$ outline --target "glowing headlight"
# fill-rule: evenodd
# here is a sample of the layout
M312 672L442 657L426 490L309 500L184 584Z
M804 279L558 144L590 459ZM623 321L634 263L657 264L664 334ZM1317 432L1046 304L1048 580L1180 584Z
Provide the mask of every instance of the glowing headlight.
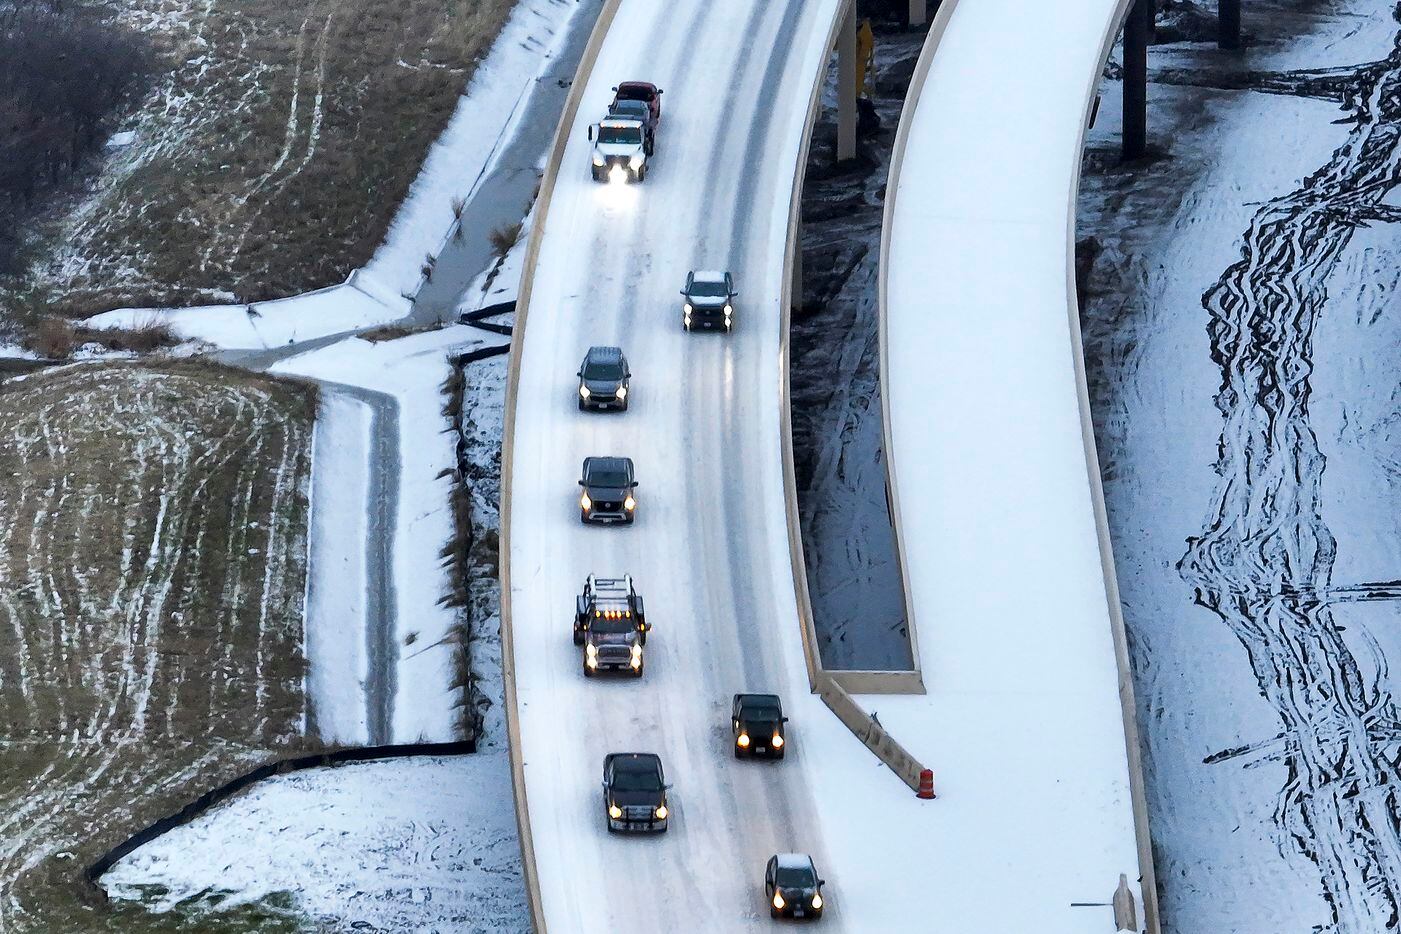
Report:
M580 503L582 508L586 510L591 509L592 501L586 492L581 496Z
M635 510L636 502L633 496L628 495L624 502L624 508L629 511Z
M728 316L732 314L733 310L732 305L727 303L723 308L724 314Z
M580 385L579 393L582 399L587 400L591 397L591 392L587 386Z
M627 176L626 170L621 166L615 164L609 172L608 179L610 184L622 184L626 182Z
M690 302L686 302L683 306L683 312L687 315L689 315L695 310Z
M784 738L776 733L772 738L772 745L774 749L781 748L784 744Z
M593 164L600 167L604 165L605 161L604 157L601 153L595 152L592 158Z
M640 659L644 653L641 645L633 645L631 648L631 654L634 659Z
M617 391L616 395L619 400L625 400L629 389L625 386L620 386Z
M592 657L597 656L597 647L593 644L587 644L585 647L585 652L587 656Z
M811 904L813 909L821 909L823 906L823 901L819 892L813 896Z
M743 748L747 748L750 744L750 738L747 733L741 732L737 738L737 745Z
M655 809L654 814L657 819L665 819L669 813L667 808L664 804L659 806Z
M614 804L610 804L608 811L609 816L614 820L619 820L622 816L622 810Z
M630 157L629 163L630 167L634 170L638 169L642 165L644 156L640 153L637 153Z
M781 892L775 891L773 899L773 907L781 910L785 905L786 903L781 894Z

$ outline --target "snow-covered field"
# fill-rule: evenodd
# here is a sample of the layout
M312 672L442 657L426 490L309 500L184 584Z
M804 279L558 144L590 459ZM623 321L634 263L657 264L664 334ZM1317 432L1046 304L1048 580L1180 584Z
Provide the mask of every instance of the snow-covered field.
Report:
M1339 0L1325 4L1275 3L1247 14L1246 28L1261 39L1238 60L1205 47L1154 48L1149 58L1167 82L1152 85L1150 124L1169 161L1086 175L1080 229L1091 265L1084 316L1098 433L1126 619L1131 630L1165 930L1365 934L1394 929L1401 902L1401 816L1393 661L1400 649L1395 586L1401 564L1401 530L1396 522L1399 329L1395 296L1401 270L1395 227L1401 58L1392 2ZM1110 161L1119 123L1111 111L1091 138ZM1118 83L1105 82L1106 103L1119 94Z
M352 273L346 283L279 300L251 303L244 302L178 309L124 308L97 315L86 322L93 327L129 327L156 319L170 326L179 337L225 349L265 350L363 329L402 319L413 311L409 300L420 287L425 257L437 256L454 225L453 202L476 195L478 182L489 171L504 139L518 128L514 118L540 72L546 69L566 38L568 22L596 0L526 0L518 6L488 56L478 68L447 127L434 146L380 246L365 266ZM485 238L487 231L469 231L463 235Z
M155 369L119 364L75 367L8 380L0 399L0 617L0 931L69 931L99 924L70 876L124 838L255 763L301 749L304 708L300 620L305 569L305 519L313 401L310 391L185 363Z
M460 757L389 760L308 771L270 779L204 817L172 831L118 863L103 878L103 886L112 898L140 901L156 911L227 911L241 904L287 899L287 915L317 930L489 934L525 934L531 929L523 901L519 852L506 755L500 751Z

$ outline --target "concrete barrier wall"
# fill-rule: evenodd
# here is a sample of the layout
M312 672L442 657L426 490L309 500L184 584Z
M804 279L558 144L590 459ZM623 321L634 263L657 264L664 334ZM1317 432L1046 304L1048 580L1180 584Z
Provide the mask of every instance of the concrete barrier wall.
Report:
M1069 302L1068 311L1087 474L1093 505L1115 656L1140 871L1144 920L1148 934L1160 934L1156 876L1149 822L1133 677L1105 503L1083 355L1075 271L1075 237L1080 165L1078 161L1066 195L1069 199L1066 260ZM1087 77L1083 107L1079 150L1083 152L1089 121L1103 70L1134 0L1117 0L1116 9L1103 34L1095 72Z
M569 135L599 53L622 0L606 0L581 58L545 166L535 210L535 218L526 246L515 314L505 400L501 469L500 536L501 625L503 686L515 809L522 853L523 876L534 929L538 934L546 933L521 754L511 616L510 533L510 510L516 401L524 337L535 270L551 203Z
M823 66L815 75L808 105L801 146L793 180L780 303L780 413L784 492L789 545L799 616L800 629L810 689L814 693L819 692L823 676L807 578L796 492L791 423L791 397L789 373L791 315L794 281L799 274L801 257L801 201L811 143L829 63L824 59ZM854 0L846 0L839 6L828 36L826 48L834 49L843 20L854 11Z
M873 718L865 712L836 680L828 678L818 692L822 700L844 725L903 782L917 792L923 765L906 750Z

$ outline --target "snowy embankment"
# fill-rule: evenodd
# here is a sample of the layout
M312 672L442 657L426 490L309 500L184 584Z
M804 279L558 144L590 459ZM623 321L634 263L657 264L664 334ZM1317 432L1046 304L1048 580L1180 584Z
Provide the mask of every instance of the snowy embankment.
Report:
M103 886L112 898L142 900L154 910L225 910L287 892L293 896L296 918L305 918L322 930L443 931L524 934L531 928L521 895L520 863L506 755L500 754L384 761L322 769L270 779L213 812L168 833L119 862L103 877Z
M1121 11L1120 0L1030 5L1016 0L964 0L951 10L917 105L904 114L907 142L886 218L884 371L892 486L927 697L863 698L900 742L927 755L941 789L924 842L904 854L928 873L932 930L1078 932L1113 929L1107 904L1123 877L1141 909L1140 844L1136 830L1123 715L1108 590L1078 393L1068 239L1083 128L1103 52ZM856 844L831 821L828 839ZM863 870L861 886L880 887L880 877Z
M373 679L390 686L385 713L388 733L379 742L444 741L459 738L461 691L455 670L457 612L438 603L451 590L441 551L454 534L449 498L451 480L444 474L455 465L455 444L443 407L441 387L451 371L452 354L477 342L479 332L459 326L377 343L352 338L277 364L271 372L306 377L380 394L392 401L392 416L376 419L387 436L370 439L371 446L382 445L387 453L377 468L385 472L396 501L380 534L393 536L392 547L375 549L374 535L350 540L357 549L367 544L366 576L358 582L367 593L384 599L383 613L361 616L371 631L348 615L339 639L362 640L371 656L382 645L384 670L376 672L372 658L366 677L366 694ZM313 680L313 686L327 689L313 695L313 704L344 710L343 687L333 678ZM312 666L352 661L338 652L334 660L312 655ZM319 637L339 620L323 620L311 630ZM327 572L316 555L315 580L327 580ZM385 586L376 589L369 582L377 570ZM377 569L367 566L377 559L386 565ZM376 701L371 696L367 703L373 716ZM368 507L372 512L378 505L372 495Z
M476 71L449 124L432 149L380 248L364 267L353 272L345 283L286 299L250 304L215 305L180 309L122 308L88 319L87 326L127 328L157 320L168 324L180 337L226 349L270 349L368 328L402 319L412 312L411 298L419 288L425 259L436 255L453 228L453 200L471 198L480 179L488 173L501 146L514 130L521 103L567 38L569 19L585 7L587 0L522 0L488 55Z
M1107 171L1085 180L1081 233L1093 252L1085 312L1086 354L1094 359L1095 410L1125 610L1132 634L1166 931L1365 933L1392 929L1401 901L1395 725L1401 717L1392 667L1401 652L1394 588L1375 587L1379 600L1355 603L1346 588L1396 580L1401 562L1401 532L1397 522L1398 328L1396 292L1401 266L1396 227L1401 38L1390 1L1354 0L1331 5L1295 4L1295 16L1246 22L1261 33L1243 59L1200 48L1154 48L1150 132L1171 159L1139 166L1128 180ZM1113 153L1118 123L1112 119L1092 132L1091 143ZM1105 82L1106 103L1121 91L1117 82Z

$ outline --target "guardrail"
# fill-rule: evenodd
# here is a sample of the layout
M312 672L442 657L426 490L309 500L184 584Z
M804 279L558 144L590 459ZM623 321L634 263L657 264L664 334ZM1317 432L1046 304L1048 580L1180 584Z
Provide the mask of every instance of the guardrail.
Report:
M501 467L499 576L501 584L501 628L503 688L516 819L521 845L523 874L534 930L539 934L547 934L531 830L522 758L511 620L510 511L516 398L525 328L533 285L533 276L547 222L549 209L572 126L601 48L622 0L606 0L582 55L547 159L535 208L535 217L525 251L515 314L505 399Z
M1146 928L1149 934L1160 934L1156 878L1151 841L1131 667L1104 500L1086 378L1076 296L1074 257L1075 220L1080 168L1078 161L1066 195L1069 199L1066 262L1069 301L1068 310L1083 445L1097 533L1101 565L1116 661L1118 694L1120 700ZM888 365L887 315L890 236L909 131L937 49L959 0L942 0L914 72L897 131L887 183L878 275L879 351L885 461L897 551L907 608L912 607L905 558L905 543L900 522L899 493L892 464L897 455L891 439L890 393L886 384ZM1116 7L1106 26L1096 67L1086 86L1078 150L1082 149L1099 80L1125 18L1134 0L1116 0ZM914 634L917 622L907 613L907 625Z

